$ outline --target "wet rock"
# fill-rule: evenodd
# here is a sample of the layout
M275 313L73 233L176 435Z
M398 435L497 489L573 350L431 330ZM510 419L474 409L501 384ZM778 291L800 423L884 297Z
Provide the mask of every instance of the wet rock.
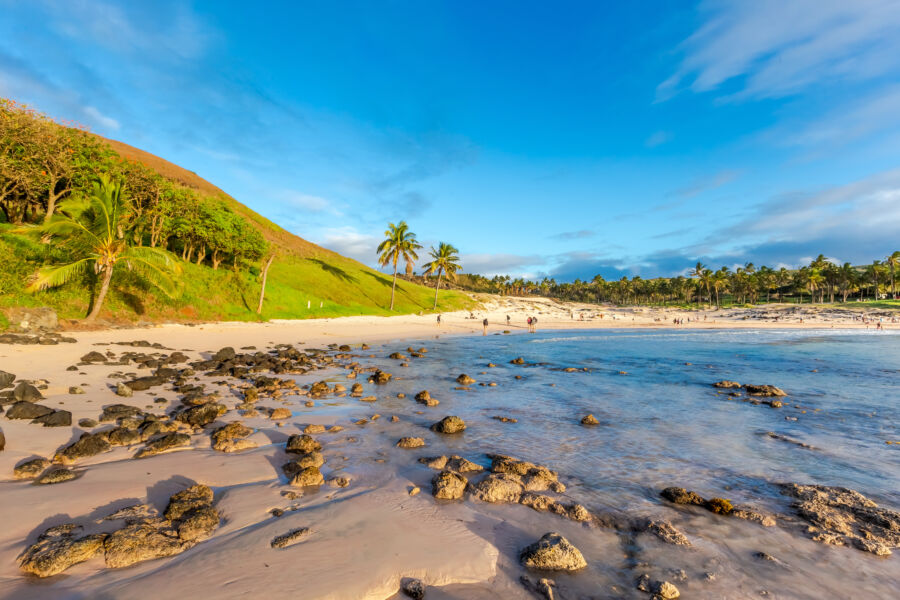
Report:
M525 362L524 358L520 357L518 357L510 361L510 364L521 365L525 363Z
M123 382L119 382L116 386L115 392L117 396L124 397L133 397L133 389Z
M560 493L565 491L565 487L558 479L557 473L545 467L529 462L520 460L504 455L489 455L492 460L491 471L495 473L507 473L520 476L527 491L543 491L549 489Z
M415 600L423 600L425 597L425 590L426 592L425 584L419 579L411 578L407 578L401 581L401 590L406 596Z
M524 587L536 595L547 600L553 600L556 598L554 590L555 590L556 584L554 580L547 578L541 578L537 580L533 580L526 575L521 575L520 581Z
M327 429L324 425L318 424L309 424L304 428L303 433L308 434L316 434L325 433Z
M417 437L402 437L396 444L397 447L406 449L410 449L417 448L425 446L425 442L423 438Z
M71 412L64 410L55 410L50 413L32 420L32 423L41 424L45 427L63 427L72 425L72 417Z
M327 394L331 391L326 381L318 381L320 382L313 383L308 393L312 396L317 396Z
M272 548L282 549L296 544L304 540L311 533L309 528L304 527L291 530L286 533L273 538L270 544Z
M28 547L18 558L19 567L25 572L43 578L59 574L74 565L88 560L98 554L104 547L105 534L97 534L82 536L75 535L81 529L73 523L50 528L40 535L36 543Z
M318 468L314 466L310 466L303 469L296 473L292 478L289 484L296 487L317 486L324 483L324 477Z
M135 458L144 458L156 455L173 449L190 445L190 435L182 433L169 433L146 443L145 447L141 449L136 453Z
M74 395L80 395L85 394L85 391L79 386L70 386L68 389L68 393Z
M520 477L505 473L491 474L475 485L470 488L472 495L477 498L485 502L494 503L501 503L518 502L525 489Z
M362 384L356 381L351 387L351 397L360 397L364 393L364 389Z
M659 494L667 500L676 504L699 505L703 505L705 501L702 497L695 493L679 487L667 487Z
M749 395L767 397L780 397L787 396L786 392L775 386L771 385L753 385L747 384L743 386Z
M712 387L727 389L742 388L741 384L735 381L724 380L711 384L714 386Z
M500 415L496 415L491 417L492 419L497 420L504 423L516 423L519 421L515 418Z
M257 446L255 442L245 439L253 434L253 430L239 422L232 422L214 431L211 436L213 449L227 453L237 452L242 450L256 448Z
M406 360L407 357L403 354L399 352L394 352L389 355L388 358L396 360Z
M324 455L320 452L312 452L302 455L290 462L283 465L282 468L286 476L291 479L304 469L311 467L321 467L325 462Z
M848 488L813 485L781 484L781 492L793 498L792 507L800 518L808 523L807 534L815 541L838 545L851 545L861 550L881 556L891 555L891 549L900 547L900 512L880 507L874 502L858 492Z
M651 533L664 542L675 545L682 546L691 546L690 542L686 536L667 521L653 520L648 520L643 523L641 528Z
M295 434L290 436L286 444L285 452L294 453L307 453L321 450L321 444L308 434Z
M462 499L467 485L467 479L458 473L444 470L435 475L432 480L432 493L435 498L449 500Z
M290 409L283 407L273 408L268 417L272 420L282 420L290 418L293 415Z
M106 363L108 360L107 356L99 352L95 351L91 351L81 357L80 362L90 364L97 363Z
M466 374L461 374L456 378L456 382L461 385L471 385L477 381Z
M439 433L448 434L455 434L464 431L466 427L465 422L460 418L456 416L446 416L440 421L431 425L431 430Z
M19 401L14 404L7 410L6 417L9 419L36 419L50 414L54 411L46 406L27 401Z
M734 507L731 514L734 517L742 519L759 524L765 527L771 527L776 525L776 521L773 516L763 514L751 508L740 506L742 507Z
M415 395L415 399L418 403L423 404L427 406L435 406L439 404L439 401L433 398L430 394L428 390L423 390Z
M680 593L675 585L667 581L659 581L653 583L651 587L651 592L663 600L673 600L680 597Z
M331 477L327 482L330 486L334 487L343 488L347 487L350 483L349 478L345 477Z
M729 500L721 498L712 498L705 501L703 506L712 512L717 514L730 515L733 510L733 505Z
M419 458L419 462L424 464L431 469L440 470L448 470L460 473L471 473L480 472L484 470L482 466L469 460L457 455L450 456L428 457Z
M54 460L62 464L70 464L81 458L93 456L110 450L111 446L103 433L84 433L77 441L64 448L55 455Z
M39 390L32 384L25 382L21 382L13 389L13 398L18 402L36 402L44 398Z
M581 552L559 533L551 532L546 534L539 540L523 549L520 555L520 562L527 568L535 570L556 571L564 571L573 572L588 566Z
M373 383L378 384L385 384L389 382L392 378L392 374L383 371L379 369L373 373L370 379Z
M213 422L217 418L227 412L227 408L223 405L218 403L209 403L198 406L194 406L186 409L177 414L176 419L181 422L186 423L196 428L201 428Z
M580 421L582 425L596 425L600 422L591 414L589 414L584 417Z
M550 512L571 520L579 522L586 522L592 520L593 516L584 506L576 503L562 503L548 496L543 495L530 492L524 492L517 501L521 504L539 512Z
M75 479L77 475L74 471L66 468L58 468L47 471L35 480L35 483L43 485L50 484L54 484L69 481Z

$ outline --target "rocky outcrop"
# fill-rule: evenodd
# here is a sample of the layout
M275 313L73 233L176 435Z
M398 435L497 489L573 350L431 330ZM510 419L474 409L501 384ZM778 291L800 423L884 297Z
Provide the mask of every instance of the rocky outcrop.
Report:
M217 418L227 412L227 408L223 405L218 403L209 403L198 406L194 406L186 409L176 415L176 420L190 425L196 428L201 428L213 422Z
M321 450L322 448L321 444L311 436L307 434L295 434L290 436L286 444L285 452L292 453L301 453L303 454Z
M782 493L793 498L792 507L800 518L810 524L806 532L813 540L828 544L841 545L851 545L861 550L881 556L891 555L893 548L900 548L900 512L880 507L873 501L856 491L846 488L815 485L783 484L780 489Z
M9 419L35 419L43 417L52 413L52 409L46 406L34 403L30 401L19 401L14 404L7 410L6 417Z
M419 462L424 464L431 469L440 470L447 470L462 473L474 473L484 471L483 467L463 457L455 455L450 456L428 457L419 458Z
M310 533L310 529L305 527L291 530L286 533L273 538L270 544L272 548L281 549L294 545L304 540Z
M46 485L60 483L75 479L77 475L74 471L66 468L57 468L45 472L35 480L35 484Z
M539 540L523 549L520 554L520 561L526 568L545 571L561 571L574 572L588 566L581 552L559 533L551 532L546 534Z
M20 463L14 467L13 476L16 479L31 479L36 477L48 467L50 466L51 462L44 458L35 458Z
M61 573L73 565L89 560L103 550L106 534L96 534L79 536L80 527L74 524L65 524L48 529L38 537L37 542L28 547L18 558L18 564L23 571L41 578L48 577Z
M110 450L111 446L104 433L84 433L77 441L65 447L55 455L54 460L62 464L73 464L77 459L93 456Z
M166 434L147 442L146 445L135 454L135 458L146 458L178 448L190 445L190 435L176 432Z
M491 474L475 485L470 486L470 493L475 497L485 502L494 503L502 503L519 502L522 494L525 490L524 486L520 477L504 473Z

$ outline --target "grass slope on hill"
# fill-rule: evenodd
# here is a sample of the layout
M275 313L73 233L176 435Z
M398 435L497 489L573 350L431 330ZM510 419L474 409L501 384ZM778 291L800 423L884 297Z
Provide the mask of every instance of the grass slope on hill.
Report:
M181 291L177 298L171 299L146 286L122 268L116 273L100 319L115 322L245 320L280 318L298 319L358 315L384 315L431 311L434 292L432 288L398 280L395 311L388 311L391 278L358 262L299 238L238 202L196 174L155 156L120 142L105 140L119 155L142 163L165 177L224 201L239 215L252 224L279 253L269 271L262 317L255 313L260 288L259 269L237 272L224 268L213 270L208 266L182 262ZM51 306L63 318L82 318L87 312L94 292L89 281L73 282L57 289L31 294L24 292L27 280L42 264L53 258L54 248L10 233L11 226L0 223L0 309L16 306ZM437 310L448 311L471 307L475 303L467 294L442 290ZM8 324L0 314L0 330Z

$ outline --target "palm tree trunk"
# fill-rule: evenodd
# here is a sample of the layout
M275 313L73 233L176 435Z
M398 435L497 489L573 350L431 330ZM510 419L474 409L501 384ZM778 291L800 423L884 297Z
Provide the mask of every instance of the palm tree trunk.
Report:
M267 279L267 274L268 270L274 259L274 253L268 259L262 272L262 278L260 295L257 310L257 314L261 314L264 298Z
M391 293L390 306L389 310L393 311L394 305L395 288L396 284L397 272L397 262L395 259L394 264L394 269L392 286Z
M112 266L107 266L103 273L103 277L100 291L89 314L86 318L86 321L91 321L95 320L101 310L102 304L108 291L113 271Z
M442 271L442 269L439 269L438 274L436 286L435 290L435 294L433 310L436 310L438 298L438 293L441 281Z

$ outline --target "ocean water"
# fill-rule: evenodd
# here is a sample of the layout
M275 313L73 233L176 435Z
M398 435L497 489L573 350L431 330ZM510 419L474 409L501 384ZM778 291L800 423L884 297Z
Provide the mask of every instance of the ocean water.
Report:
M568 488L566 496L597 512L624 517L647 516L671 520L695 543L690 550L646 542L636 557L609 533L587 542L592 553L606 555L581 576L556 578L569 597L640 597L629 581L642 572L675 581L689 597L742 598L747 597L822 598L823 594L864 598L895 597L900 585L900 552L885 559L847 547L826 546L805 538L801 521L791 517L790 500L779 493L778 482L812 483L853 488L884 506L900 509L900 446L884 443L900 440L900 335L890 332L766 330L762 331L579 330L479 337L446 337L416 340L407 345L428 348L428 354L404 367L384 357L391 351L404 350L408 342L372 349L378 358L362 360L394 373L395 381L381 389L371 412L398 415L428 438L426 427L446 414L460 415L469 425L462 436L429 436L431 454L457 453L488 465L487 453L505 453L557 470ZM710 514L699 508L672 507L659 498L661 488L682 486L708 497L723 497L779 517L779 526L770 528ZM789 394L782 409L733 399L710 384L725 379L746 383L777 385ZM397 430L383 422L371 428L366 453L390 443ZM441 403L429 409L411 400L423 388ZM360 413L358 401L347 399L324 409ZM462 372L478 381L466 392L453 381ZM590 412L601 424L585 428L578 421ZM492 418L495 414L515 418L518 423L502 423ZM774 556L777 561L759 561L757 551ZM520 355L527 365L509 364ZM568 366L587 371L563 372Z

